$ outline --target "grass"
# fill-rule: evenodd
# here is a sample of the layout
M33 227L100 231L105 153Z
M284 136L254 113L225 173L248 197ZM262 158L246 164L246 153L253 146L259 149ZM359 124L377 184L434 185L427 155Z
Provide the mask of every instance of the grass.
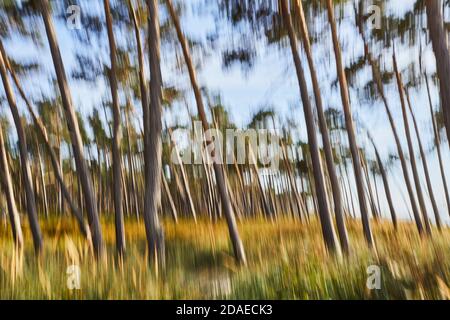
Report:
M169 220L164 221L166 240L167 269L158 273L147 263L145 232L142 223L132 219L126 220L127 253L123 263L117 261L114 254L114 221L104 220L102 224L108 254L102 263L96 263L87 244L79 235L73 222L65 217L41 220L45 242L44 256L36 258L34 254L29 230L25 230L26 243L22 254L15 251L6 222L0 227L0 299L246 299L450 299L450 231L446 229L441 233L435 230L432 239L420 239L413 224L401 223L396 234L389 222L374 222L373 226L377 247L377 255L367 249L359 221L348 221L352 250L350 256L342 260L327 255L323 243L318 221L312 220L307 224L283 219L274 223L261 220L250 220L240 223L239 227L247 253L249 265L245 268L237 266L233 259L226 226L223 222L215 223L203 220L196 223L182 219L177 225ZM67 288L67 267L72 264L79 265L81 272L81 290L71 290ZM367 268L371 265L378 265L381 269L381 290L367 290Z

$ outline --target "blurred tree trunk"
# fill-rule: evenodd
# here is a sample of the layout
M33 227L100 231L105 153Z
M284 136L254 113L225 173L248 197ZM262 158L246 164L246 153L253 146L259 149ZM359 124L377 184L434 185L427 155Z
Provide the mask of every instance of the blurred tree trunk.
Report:
M114 37L112 18L110 8L109 0L104 0L104 6L110 53L111 67L109 76L112 100L113 128L112 144L113 164L113 179L114 197L115 219L116 243L116 249L119 255L123 255L126 249L126 245L124 227L122 192L122 163L121 152L122 130L118 92L117 71L116 45Z
M428 25L431 40L436 59L436 68L439 79L440 91L442 106L449 145L450 143L450 55L447 40L446 32L443 27L443 19L441 14L440 1L436 0L426 0L426 9Z
M145 68L144 59L144 54L140 35L140 31L138 22L136 14L132 4L131 0L128 0L128 4L130 19L133 23L135 38L137 47L138 59L138 64L139 68L138 69L141 100L144 122L146 118L147 120L149 109L148 94L148 90L146 82L144 68ZM144 139L144 145L146 145L147 136L144 131L143 135ZM129 132L128 134L128 139L130 139ZM137 188L134 189L137 191ZM137 198L136 203L137 205ZM145 150L144 153L145 156Z
M197 221L197 215L195 207L193 197L192 199L191 189L189 185L188 175L187 174L183 163L177 146L176 143L173 143L173 147L175 152L181 173L181 176L184 188L187 198L188 206L194 220L195 221ZM167 127L171 141L174 141L172 137L172 132L171 128Z
M376 145L370 133L368 133L369 139L372 144L374 148L375 154L380 172L382 178L386 196L390 211L393 224L395 229L397 230L397 219L395 209L393 203L389 184L387 175Z
M350 248L348 236L344 218L342 198L342 194L335 168L333 154L327 125L324 112L320 88L315 67L309 38L309 34L303 9L302 0L293 1L298 11L300 19L300 26L302 39L307 58L310 71L317 110L318 121L322 139L327 169L329 175L333 197L336 220L340 243L344 253L349 253Z
M125 120L127 140L128 164L129 174L127 179L132 180L129 182L130 192L130 202L132 203L130 206L134 212L137 218L139 216L139 203L137 194L138 192L136 182L136 171L134 161L133 151L131 145L131 132L130 128L131 124L129 120L129 109L131 106L131 102L127 101L127 106L125 112Z
M258 162L256 158L252 147L250 143L249 145L249 159L250 161L250 158L253 163L253 167L255 175L256 175L259 192L260 195L262 200L263 210L265 213L265 217L270 217L273 219L272 213L270 209L269 203L263 186L262 178L259 171Z
M303 105L305 120L307 127L308 140L312 161L312 166L318 203L320 221L321 221L322 232L327 248L338 255L340 255L340 247L337 241L332 219L329 210L322 165L321 162L313 112L309 99L308 91L303 69L298 51L298 45L296 36L293 28L292 21L287 2L287 0L282 0L281 5L284 22L287 27L294 64L296 69L297 77Z
M425 79L427 91L429 105L432 124L433 126L433 130L435 141L436 152L437 152L440 170L444 191L447 207L448 214L450 215L450 197L446 179L446 176L443 164L441 151L440 134L439 134L433 110L433 106L430 91L429 84L427 75L425 75Z
M19 213L17 209L15 200L14 196L14 192L9 166L3 134L3 129L0 124L0 173L1 185L3 188L6 199L8 210L12 233L15 244L20 248L23 246L23 237L20 218Z
M224 177L224 173L220 165L214 162L213 166L215 173L216 181L225 215L233 247L236 260L240 263L246 265L246 257L243 245L238 231L235 214L232 208ZM201 120L203 129L206 132L209 128L201 95L200 89L198 85L194 67L189 53L188 44L183 34L178 17L170 0L166 1L168 9L176 30L177 35L183 51L185 62L187 66L192 87L194 91L199 116ZM210 137L207 137L207 144L211 143Z
M364 172L366 182L367 190L367 196L370 206L372 210L373 218L377 221L379 217L379 213L376 206L375 199L373 194L373 190L372 185L370 179L367 160L365 154L361 148L360 151L361 165Z
M428 191L433 210L435 217L436 225L439 231L441 228L441 220L439 214L439 212L434 194L428 168L428 165L425 152L422 143L420 136L420 132L418 126L414 113L412 109L410 98L407 90L405 87L405 92L410 113L412 118L420 153L425 177Z
M158 217L158 210L161 200L162 149L162 80L160 66L160 33L158 5L158 0L147 0L149 16L149 26L148 31L150 78L150 95L149 104L145 113L144 124L145 148L144 152L145 162L145 183L144 218L150 258L154 260L155 268L161 267L163 270L165 266L165 254L164 233Z
M178 221L178 217L177 210L172 197L164 172L162 172L162 180L164 188L165 193L166 193L171 210L173 219L176 224Z
M48 201L46 187L45 181L44 164L42 159L40 147L38 142L36 138L36 148L38 164L39 170L40 182L42 190L42 195L43 207L45 211L45 215L47 218L49 214L49 210Z
M64 66L61 55L55 31L50 12L49 4L48 0L40 0L41 11L44 22L51 53L59 87L64 110L71 140L76 165L77 173L80 179L84 195L85 206L89 223L95 255L99 257L103 255L103 241L100 223L96 205L95 195L93 189L92 182L85 158L84 159L83 143L81 137L78 121L73 104Z
M293 192L293 197L289 197L293 200L295 199L295 203L298 213L300 219L301 221L302 217L306 219L306 207L302 199L299 194L294 174L295 170L292 168L292 164L289 159L286 146L284 142L280 139L281 148L283 159L284 164L287 171L287 179L289 183L289 189L292 194ZM274 127L275 129L275 122Z
M27 142L22 122L11 85L10 83L6 66L6 58L3 57L3 52L0 51L0 71L7 100L9 104L17 132L20 158L20 165L22 173L22 178L24 183L26 200L26 205L28 217L33 238L34 248L37 254L41 254L43 247L43 241L38 219L35 198L35 193L33 189L31 172L28 154Z
M425 226L427 233L431 235L431 229L427 214L427 211L424 199L419 176L416 162L415 158L415 154L411 137L408 118L407 114L402 80L401 76L399 72L394 47L393 61L394 67L394 71L396 76L398 92L399 92L400 102L402 110L404 126L409 152L409 156L411 164L413 176L416 188L417 195Z
M399 137L394 119L385 95L379 67L377 63L373 60L364 32L362 22L362 18L358 17L358 11L357 14L357 22L359 31L363 39L365 56L372 68L372 76L382 100L394 137L396 146L402 169L403 176L409 197L414 218L419 234L423 234L423 224L422 224L420 211L417 205L413 188L410 180L408 168ZM359 14L362 14L360 9Z
M360 207L361 217L362 218L364 234L369 247L373 247L374 243L370 223L366 198L365 199L364 182L360 160L354 125L350 103L349 90L343 64L341 50L338 37L334 13L334 6L332 0L327 0L327 7L328 17L331 28L336 64L337 71L340 87L341 96L345 118L345 124L348 136L350 148L353 164Z

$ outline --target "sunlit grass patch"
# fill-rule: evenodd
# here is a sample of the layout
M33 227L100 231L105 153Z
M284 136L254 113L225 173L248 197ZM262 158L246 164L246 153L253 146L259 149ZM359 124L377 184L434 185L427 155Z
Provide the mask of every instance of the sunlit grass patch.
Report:
M412 224L402 223L396 234L390 223L381 221L373 224L377 248L376 253L367 248L359 222L348 220L352 250L349 256L341 260L327 254L318 223L315 219L302 223L283 218L275 223L262 220L248 220L239 224L249 262L247 268L237 266L233 258L226 224L222 221L215 223L205 220L198 221L182 220L177 224L169 220L164 221L166 243L167 269L156 274L149 264L146 249L145 231L141 222L134 219L126 220L127 251L122 264L115 255L114 223L108 219L104 219L102 224L107 253L104 261L96 262L89 247L70 219L51 218L42 223L45 240L44 256L36 259L29 236L22 254L15 251L7 226L0 227L0 298L38 299L201 299L205 298L248 299L433 299L448 298L448 286L450 278L450 234L447 229L440 233L435 231L432 239L420 238ZM367 269L371 265L379 265L381 272L381 290L370 290L366 287ZM80 266L80 290L69 290L67 268L72 264Z

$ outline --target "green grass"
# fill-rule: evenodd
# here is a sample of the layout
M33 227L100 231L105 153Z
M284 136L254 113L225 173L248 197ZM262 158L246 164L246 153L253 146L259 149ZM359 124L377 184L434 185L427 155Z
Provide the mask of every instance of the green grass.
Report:
M102 225L108 254L102 262L96 263L87 244L79 235L73 222L64 217L41 221L45 239L44 256L38 259L34 256L29 230L25 230L26 245L22 255L14 251L9 229L4 222L0 228L0 299L240 299L441 299L450 297L450 230L440 233L434 230L433 239L420 239L412 224L402 223L396 235L388 222L374 223L374 231L377 247L377 254L368 250L358 221L348 221L352 250L350 256L342 260L326 254L318 222L314 220L307 224L284 219L273 223L261 220L249 220L239 224L248 259L248 268L237 266L233 259L226 226L223 222L214 224L206 220L196 223L183 219L176 225L170 220L164 221L166 240L167 269L157 272L148 263L145 234L142 222L131 219L126 221L127 251L123 264L116 261L114 253L114 224L106 219ZM374 264L381 267L381 290L367 290L367 267ZM71 290L67 288L67 266L77 264L81 269L81 290Z

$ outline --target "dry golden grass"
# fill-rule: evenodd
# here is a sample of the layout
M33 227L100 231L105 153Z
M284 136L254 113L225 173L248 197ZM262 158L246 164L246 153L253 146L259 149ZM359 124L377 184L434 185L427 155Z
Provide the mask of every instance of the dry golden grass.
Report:
M389 222L374 222L374 233L377 245L377 253L371 252L366 247L359 221L348 221L352 250L350 256L342 260L326 254L318 222L314 219L308 223L281 219L275 223L261 220L249 220L241 222L239 226L248 257L248 268L238 267L233 260L225 222L214 223L204 220L195 223L189 220L182 220L175 224L169 220L164 221L166 240L167 268L164 272L155 273L147 261L145 233L142 222L131 219L126 220L127 253L123 263L116 260L114 253L114 224L107 218L102 223L107 252L105 260L97 264L87 244L79 235L73 222L64 217L41 220L45 239L45 253L39 259L34 256L29 230L25 230L26 244L23 252L16 252L10 238L10 231L5 222L0 228L0 299L9 299L202 299L206 298L245 299L423 299L443 299L450 297L450 231L445 229L441 234L435 229L432 239L420 239L413 224L401 223L396 234ZM381 290L367 290L367 267L374 264L381 267ZM81 290L71 290L67 288L67 267L74 264L79 265L81 272Z

